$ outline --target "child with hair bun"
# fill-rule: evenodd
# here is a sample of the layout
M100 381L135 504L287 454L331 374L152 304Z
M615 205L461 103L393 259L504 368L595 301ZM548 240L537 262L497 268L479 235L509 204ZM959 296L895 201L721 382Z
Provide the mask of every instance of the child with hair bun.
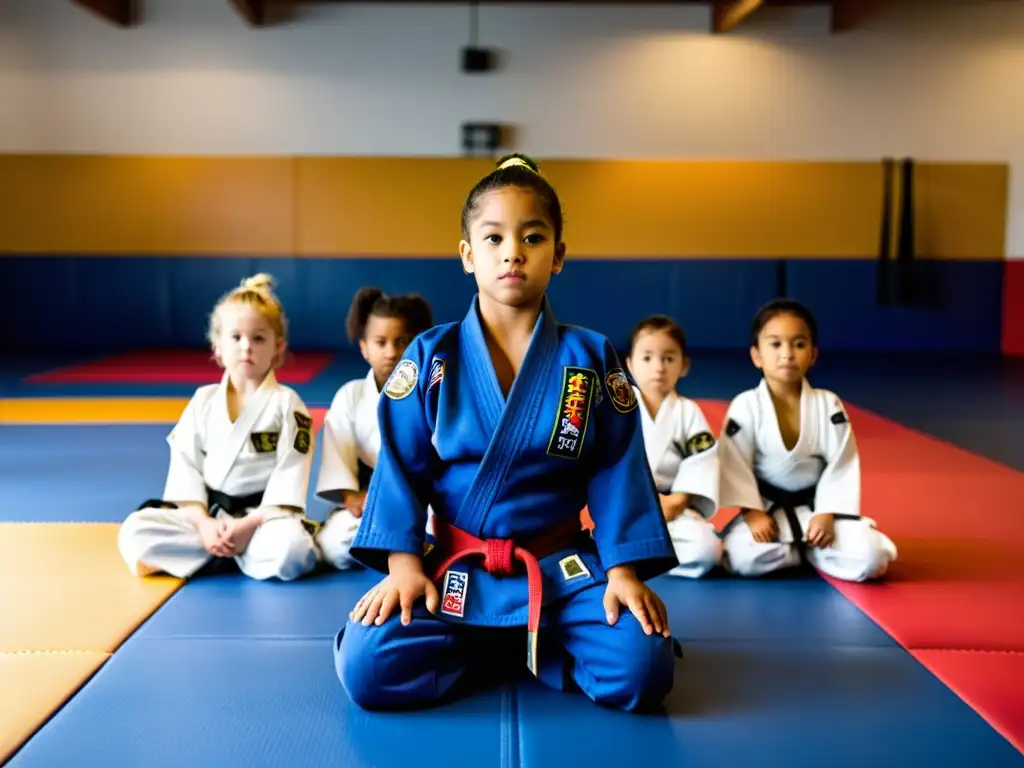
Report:
M557 689L580 691L602 706L637 712L659 704L672 688L678 647L671 636L665 605L645 582L679 564L645 456L636 398L612 344L599 333L559 322L548 296L549 283L565 266L562 209L556 192L531 159L512 154L475 185L463 203L460 254L463 271L473 276L478 290L462 321L432 327L411 343L385 384L378 408L381 448L351 556L385 577L359 600L334 642L336 672L355 704L372 710L434 705L509 663L498 651L510 636L518 638L516 656L541 681ZM580 510L587 505L595 523L593 538L580 530ZM428 508L433 509L433 543L425 540Z
M234 558L242 572L255 579L293 580L313 570L319 561L312 534L316 526L304 517L313 449L312 418L296 391L278 383L273 370L282 364L287 344L287 320L267 274L250 277L219 300L210 317L209 336L215 359L225 371L220 382L198 388L168 438L171 459L162 498L146 501L122 523L118 538L119 551L133 573L139 576L162 572L181 578L190 577L213 558Z

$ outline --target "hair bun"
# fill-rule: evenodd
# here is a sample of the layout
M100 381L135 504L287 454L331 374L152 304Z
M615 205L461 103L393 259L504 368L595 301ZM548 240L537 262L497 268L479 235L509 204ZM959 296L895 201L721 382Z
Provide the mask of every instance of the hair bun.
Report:
M256 290L265 289L268 291L273 288L274 281L272 276L266 273L260 273L245 279L241 283L241 287L245 289Z
M515 167L522 167L535 173L539 173L539 166L533 159L526 155L518 153L503 156L497 163L497 169L502 170Z

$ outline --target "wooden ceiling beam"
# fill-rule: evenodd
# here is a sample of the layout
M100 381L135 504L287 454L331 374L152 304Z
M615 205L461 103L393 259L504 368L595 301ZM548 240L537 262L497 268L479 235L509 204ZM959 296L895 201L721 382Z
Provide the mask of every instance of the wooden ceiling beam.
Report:
M712 25L714 34L724 34L735 28L764 4L764 0L715 0L712 7Z
M248 24L255 27L261 27L267 25L266 0L228 0L231 4Z
M139 20L138 0L71 0L73 4L83 8L95 14L114 25L126 28L137 24Z
M833 0L831 12L831 33L836 34L850 31L860 24L885 4L886 0Z

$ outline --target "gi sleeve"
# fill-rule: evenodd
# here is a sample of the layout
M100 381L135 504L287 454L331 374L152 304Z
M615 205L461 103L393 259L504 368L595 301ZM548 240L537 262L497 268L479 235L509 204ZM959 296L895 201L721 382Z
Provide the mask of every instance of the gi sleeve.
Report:
M753 410L755 394L750 392L741 394L730 403L719 443L720 480L719 505L723 508L737 508L763 511L764 504L753 469L755 445L754 441L756 426Z
M169 466L163 496L164 501L180 504L195 503L208 506L207 490L203 474L203 464L205 456L201 434L199 428L199 412L201 403L198 391L188 403L177 423L166 439L170 449Z
M282 410L282 426L276 450L276 463L264 492L262 506L289 507L305 511L315 441L312 435L312 419L303 401L293 392L288 392L288 396L281 398L279 406Z
M326 415L323 428L323 442L320 466L316 490L318 496L334 503L341 503L343 491L359 491L358 468L358 455L354 425L356 389L347 385L337 392Z
M698 511L706 518L713 516L717 510L720 478L718 448L718 444L702 411L696 403L688 402L687 406L690 418L686 419L686 415L684 410L683 446L685 453L671 487L671 493L689 494L691 498L690 506Z
M661 508L654 480L646 457L636 395L621 366L614 348L606 340L598 372L601 379L596 385L604 389L599 403L593 406L596 443L594 469L588 483L588 509L594 524L594 539L604 569L627 564L634 567L639 578L646 580L676 567L678 562Z
M422 556L431 483L431 471L436 456L432 443L432 431L427 419L425 406L426 374L424 363L430 358L421 338L417 338L407 349L404 357L395 368L384 387L377 406L381 443L377 461L364 504L362 520L351 549L352 556L365 566L383 573L388 573L388 557L391 552L402 552Z
M825 448L826 465L817 485L815 499L815 512L860 516L861 475L859 453L852 426L845 408L840 399L832 393L823 393L819 423L823 432L822 443Z

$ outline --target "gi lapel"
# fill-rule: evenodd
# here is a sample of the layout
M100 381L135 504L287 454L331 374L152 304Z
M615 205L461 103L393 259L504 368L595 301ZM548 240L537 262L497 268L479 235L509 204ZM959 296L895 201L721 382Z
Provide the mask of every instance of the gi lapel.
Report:
M490 357L486 340L478 312L478 298L474 297L470 310L462 324L459 358L470 378L473 390L478 396L478 404L489 435L492 439L505 407L505 399L496 376ZM533 348L533 338L529 347Z
M673 391L661 403L656 416L652 419L645 406L641 405L641 411L644 429L645 450L651 471L656 471L665 455L672 441L678 421L678 412L679 398ZM637 389L637 396L642 405L642 399Z
M272 394L279 388L272 370L250 398L234 424L230 424L227 409L227 397L228 377L225 373L217 394L217 406L226 422L224 431L217 433L217 439L211 442L205 466L205 481L210 488L220 490L243 447L248 440L253 427L268 405Z
M461 345L461 354L476 382L486 417L495 424L488 446L457 516L456 526L480 538L488 514L517 455L528 443L545 396L551 385L553 368L559 347L558 323L546 296L527 353L502 410L501 405L501 391L491 364L478 313L476 299L463 325L465 341ZM478 345L475 349L466 349L467 342Z
M787 448L783 436L778 414L766 381L762 380L758 390L758 395L761 412L770 419L770 424L765 424L762 419L762 428L767 430L767 438L774 449L765 458L764 471L771 474L773 478L764 477L771 481L780 474L784 474L791 465L798 459L808 440L809 386L805 378L802 388L800 402L800 434L792 449Z

